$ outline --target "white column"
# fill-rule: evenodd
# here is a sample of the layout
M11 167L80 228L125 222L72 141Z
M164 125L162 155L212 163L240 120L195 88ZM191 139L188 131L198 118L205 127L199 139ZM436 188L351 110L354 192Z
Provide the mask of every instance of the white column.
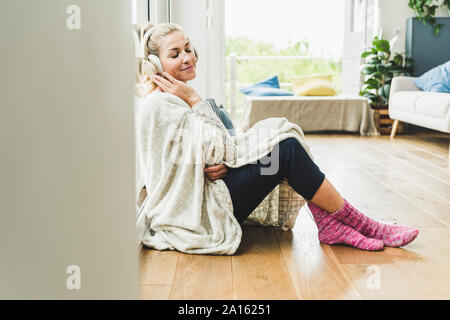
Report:
M214 98L218 106L221 104L225 104L225 13L225 7L224 0L209 0L209 9L207 12L207 37L206 41L208 49L207 53L208 57L207 70L208 83L207 92L209 98Z
M171 5L173 1L163 0L150 0L150 22L154 24L163 23L169 22L169 1Z
M148 19L148 1L146 0L132 0L132 8L136 11L131 15L137 20L132 23L143 24L147 23Z
M361 79L360 71L361 59L360 55L363 51L365 42L365 32L364 27L354 30L353 20L356 13L355 11L355 2L360 0L345 0L345 9L344 32L343 59L342 57L342 83L343 87L342 92L344 94L358 95L360 89Z
M234 119L235 121L236 98L236 92L237 88L236 77L236 71L237 67L236 58L237 54L233 52L234 53L230 53L230 105L230 115L233 121Z

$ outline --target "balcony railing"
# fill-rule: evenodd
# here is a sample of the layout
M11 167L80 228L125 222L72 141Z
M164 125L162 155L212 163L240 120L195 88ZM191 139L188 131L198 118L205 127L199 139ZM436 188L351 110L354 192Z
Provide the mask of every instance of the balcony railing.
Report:
M321 57L301 56L238 56L237 53L230 53L230 55L224 58L230 63L230 79L229 83L230 105L230 115L233 120L235 120L236 112L236 95L238 86L247 86L252 84L250 83L241 83L237 82L237 61L240 60L321 60L326 59ZM280 83L280 86L290 87L293 85L290 83Z

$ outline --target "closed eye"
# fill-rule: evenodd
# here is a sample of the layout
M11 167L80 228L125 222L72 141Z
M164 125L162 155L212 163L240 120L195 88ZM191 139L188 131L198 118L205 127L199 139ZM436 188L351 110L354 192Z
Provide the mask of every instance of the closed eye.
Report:
M192 52L190 51L192 50L186 49L184 50L188 53ZM177 55L171 57L173 58L177 58L178 57L178 53Z

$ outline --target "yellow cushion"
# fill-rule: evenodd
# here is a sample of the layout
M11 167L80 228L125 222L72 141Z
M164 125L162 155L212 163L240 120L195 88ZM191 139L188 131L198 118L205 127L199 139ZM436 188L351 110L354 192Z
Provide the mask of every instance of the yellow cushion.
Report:
M308 82L312 80L319 79L325 80L331 82L332 80L332 75L330 74L311 74L313 75L298 76L294 76L292 79L293 86L296 87L303 85Z
M330 81L325 80L321 79L313 79L300 86L294 86L294 94L297 96L333 96L337 94Z

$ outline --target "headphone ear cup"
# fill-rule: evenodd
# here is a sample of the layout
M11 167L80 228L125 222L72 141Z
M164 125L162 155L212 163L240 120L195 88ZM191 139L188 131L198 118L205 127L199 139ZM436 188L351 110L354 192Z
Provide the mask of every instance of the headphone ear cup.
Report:
M198 60L198 53L197 49L193 46L191 44L191 47L194 53L195 59L196 57L196 63Z
M199 61L198 60L198 52L196 48L191 44L191 50L194 52L195 62Z
M154 64L157 69L159 73L163 73L164 72L160 59L155 55L149 55L147 58L148 60Z

